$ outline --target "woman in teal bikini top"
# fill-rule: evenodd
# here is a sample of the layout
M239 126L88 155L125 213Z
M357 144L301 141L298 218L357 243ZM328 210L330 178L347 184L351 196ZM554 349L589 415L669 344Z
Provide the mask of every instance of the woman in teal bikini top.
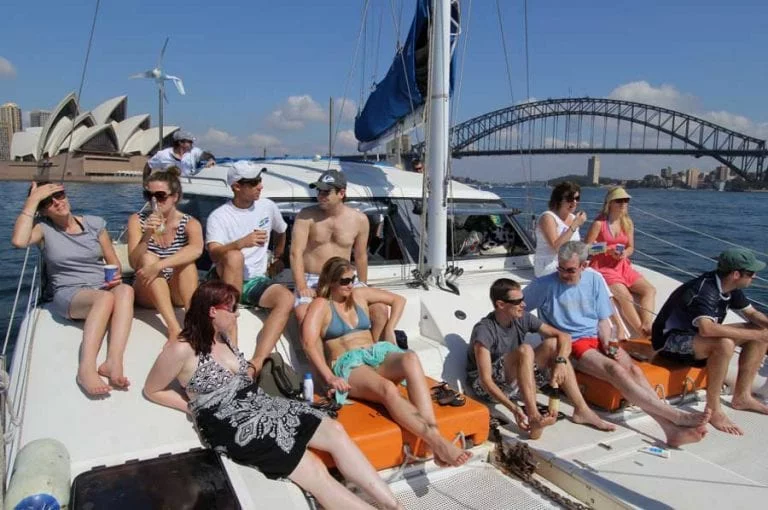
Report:
M457 466L466 462L472 455L442 438L437 427L428 386L419 358L415 353L401 350L395 343L394 329L404 310L405 298L386 290L369 287L353 288L355 269L348 260L334 256L326 262L320 274L317 290L318 297L310 305L302 325L302 343L307 356L338 402L342 403L349 397L371 401L384 405L394 421L426 442L434 453L436 463ZM384 340L375 342L370 331L370 320L366 309L377 303L388 305L391 311L383 333ZM408 399L403 399L397 385L404 380L408 383Z
M370 320L367 314L359 304L355 303L357 318L357 326L353 327L349 326L340 316L331 300L328 301L331 311L331 321L322 336L323 341L329 341L357 331L365 331L370 330L371 326Z

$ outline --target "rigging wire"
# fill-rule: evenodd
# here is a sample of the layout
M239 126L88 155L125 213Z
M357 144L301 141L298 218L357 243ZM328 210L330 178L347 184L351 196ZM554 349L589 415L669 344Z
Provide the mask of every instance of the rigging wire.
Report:
M464 67L466 62L466 52L470 41L472 4L472 0L469 0L466 23L461 22L461 26L466 29L460 31L465 34L459 68L458 85L456 93L456 100L451 103L451 115L450 120L453 127L458 116L458 109L461 102L461 95L463 88ZM452 171L452 161L449 136L449 152L447 177L449 185L449 196L452 209L450 215L454 218L451 222L451 240L450 244L451 254L451 263L455 268L456 262L455 239L456 230L454 209L455 207L453 190ZM464 17L460 15L460 21Z
M69 134L68 148L71 144L76 126L74 124L79 116L80 112L80 103L82 91L84 84L88 63L93 41L95 30L100 4L100 0L96 0L92 23L84 62L82 70L80 82L77 95L75 102L75 117L73 120L73 127ZM63 183L67 168L70 154L70 150L67 150L65 154L65 158L60 179L60 183Z
M673 221L667 219L633 205L633 211L638 211L654 218L675 226L684 230L686 230L735 247L746 249L763 256L768 257L768 253L763 252L735 243L723 239L699 230L694 229Z
M360 46L361 39L364 29L367 17L368 8L371 0L366 0L363 10L362 17L356 43L352 61L352 65L345 81L344 92L342 99L342 103L337 116L337 120L334 127L334 132L331 144L331 148L329 156L327 169L330 169L331 165L333 150L337 140L343 112L347 102L347 96L350 82L356 67Z

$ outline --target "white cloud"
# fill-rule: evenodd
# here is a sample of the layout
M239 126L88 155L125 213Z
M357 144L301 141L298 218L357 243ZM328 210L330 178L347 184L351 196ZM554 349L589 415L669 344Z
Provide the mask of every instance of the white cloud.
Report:
M671 85L665 83L657 88L645 81L637 81L617 86L608 96L609 98L640 102L668 108L698 117L738 132L763 139L768 138L768 122L756 122L744 116L725 111L703 111L700 105L700 101L695 95L681 92Z
M204 144L209 144L226 147L233 147L241 145L241 143L237 136L232 135L224 131L213 128L209 128L207 132L200 137L200 141Z
M358 141L355 136L352 129L339 132L336 138L334 150L335 153L342 153L357 152Z
M11 79L17 76L16 70L10 61L0 55L0 79L7 78Z
M327 121L327 114L321 106L309 95L303 95L299 96L289 96L285 102L267 116L267 124L271 127L282 130L299 130L304 128L307 122Z
M354 119L357 113L358 106L356 101L348 98L339 97L334 99L334 123L339 118L339 114L341 111L341 121L350 121Z
M639 102L672 109L689 113L697 109L698 100L693 95L680 92L673 85L663 84L659 87L655 87L646 81L636 81L621 85L612 90L607 98Z
M266 146L267 148L276 147L282 147L282 142L276 137L271 135L267 135L258 133L253 133L247 137L247 143L250 147L261 148Z

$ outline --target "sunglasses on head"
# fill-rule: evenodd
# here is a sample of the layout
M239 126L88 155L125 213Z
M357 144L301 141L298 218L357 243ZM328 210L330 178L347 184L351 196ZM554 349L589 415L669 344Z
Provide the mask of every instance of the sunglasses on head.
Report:
M356 274L352 276L347 278L340 278L338 282L340 286L346 286L350 285L354 283L356 278Z
M258 185L262 182L262 178L260 177L256 177L258 178L248 179L241 179L237 182L241 185L249 186L254 187Z
M153 197L159 202L163 202L168 199L171 195L171 193L160 191L152 192L148 190L144 190L143 193L145 200L150 201Z
M221 304L214 306L215 309L220 310L229 311L227 312L236 313L237 311L237 303L233 303L231 306L227 304Z
M565 201L570 202L576 202L580 201L580 195L569 195L565 197Z
M52 205L54 199L58 201L64 200L66 198L66 194L63 190L52 194L39 202L39 209L45 209Z
M558 265L557 269L559 272L564 273L571 275L576 274L579 270L581 268L564 268Z
M621 199L616 199L612 201L621 204L629 203L630 202L630 198L619 198Z
M514 299L506 298L502 299L503 302L514 305L520 305L524 300L523 296L520 298Z

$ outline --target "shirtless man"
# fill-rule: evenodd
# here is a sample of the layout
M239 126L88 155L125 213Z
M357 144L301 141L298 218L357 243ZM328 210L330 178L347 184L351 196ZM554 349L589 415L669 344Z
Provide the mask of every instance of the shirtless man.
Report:
M325 262L335 256L349 260L353 257L357 272L358 282L355 286L367 284L368 262L367 245L369 233L369 223L365 214L345 205L347 182L343 172L333 169L322 173L317 182L310 184L310 188L317 190L318 205L305 208L298 213L293 226L290 256L291 268L296 287L295 312L300 326L305 316L309 305L316 294L316 288L319 275ZM370 307L372 326L371 331L375 340L379 340L388 319L388 311L386 307L378 304Z

